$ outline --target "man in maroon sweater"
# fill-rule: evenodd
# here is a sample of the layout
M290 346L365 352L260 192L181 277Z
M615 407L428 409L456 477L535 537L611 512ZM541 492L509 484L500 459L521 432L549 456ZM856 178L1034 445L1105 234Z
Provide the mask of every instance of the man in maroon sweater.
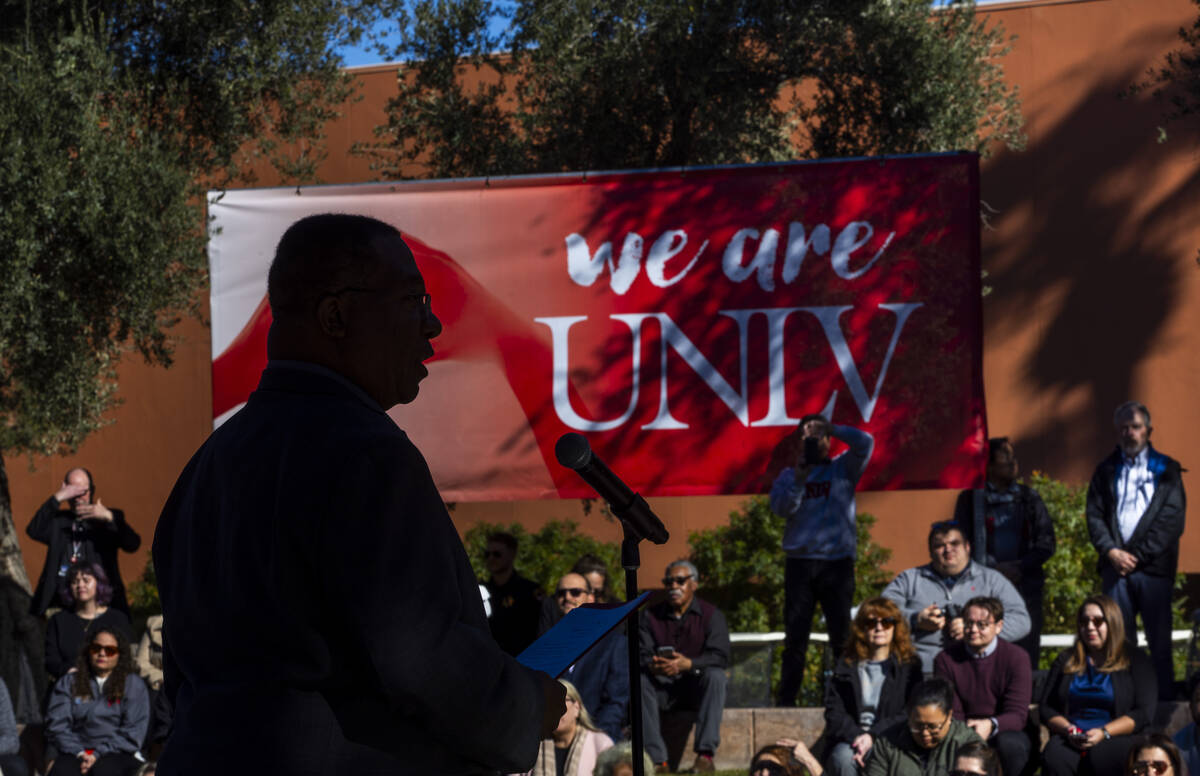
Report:
M1032 673L1028 655L1021 647L997 637L1003 627L1004 605L994 597L975 597L964 606L964 639L939 653L934 660L934 673L947 679L955 687L954 716L963 721L998 752L1004 773L1020 776L1029 760L1032 743L1025 731L1032 691Z

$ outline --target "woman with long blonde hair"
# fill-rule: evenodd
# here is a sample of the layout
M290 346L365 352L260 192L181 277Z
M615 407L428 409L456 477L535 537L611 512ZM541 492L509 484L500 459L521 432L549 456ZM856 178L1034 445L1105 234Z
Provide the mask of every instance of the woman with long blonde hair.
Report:
M583 703L576 687L568 681L559 680L566 690L566 712L550 738L542 741L537 761L527 776L591 776L596 765L598 754L613 746L613 740L595 725Z
M826 736L830 746L825 769L838 776L854 776L863 766L877 736L890 725L906 718L905 705L913 689L922 679L921 664L911 640L908 624L895 603L882 596L862 602L851 625L850 635L826 688L825 702Z
M1077 773L1118 776L1134 743L1133 735L1151 721L1157 704L1158 688L1153 664L1141 650L1126 640L1125 623L1118 605L1108 596L1097 594L1086 598L1077 612L1077 631L1075 644L1060 654L1051 667L1045 681L1039 716L1052 735L1043 752L1043 775L1048 776L1072 776Z

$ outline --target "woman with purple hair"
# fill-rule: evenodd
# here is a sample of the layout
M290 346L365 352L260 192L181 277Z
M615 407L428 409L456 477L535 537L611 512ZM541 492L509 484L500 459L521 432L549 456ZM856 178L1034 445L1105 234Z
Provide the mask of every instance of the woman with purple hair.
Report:
M68 569L65 596L68 607L52 616L47 625L45 648L45 667L54 679L60 678L73 667L82 647L92 635L101 629L120 629L127 639L131 639L131 623L125 612L109 607L113 594L113 589L103 569L97 564L76 564Z

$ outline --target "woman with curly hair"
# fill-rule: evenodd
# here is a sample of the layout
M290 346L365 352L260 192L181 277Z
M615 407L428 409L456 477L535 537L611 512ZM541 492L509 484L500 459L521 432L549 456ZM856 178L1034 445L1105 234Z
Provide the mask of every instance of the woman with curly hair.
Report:
M1072 776L1077 773L1117 776L1121 774L1129 750L1134 744L1133 735L1151 722L1158 700L1157 680L1153 664L1141 650L1126 641L1125 624L1121 611L1112 599L1104 595L1092 595L1085 599L1077 613L1077 636L1074 646L1062 652L1051 666L1045 681L1039 716L1052 736L1043 751L1043 775L1048 776Z
M826 734L829 747L826 769L837 776L854 776L863 766L877 736L889 726L906 718L905 705L914 688L922 679L921 662L911 641L908 624L896 604L882 596L866 600L859 608L852 624L849 638L826 686L825 703Z
M73 667L83 645L91 634L103 628L120 628L128 638L132 632L130 620L124 612L109 606L113 596L113 588L100 564L79 563L70 567L67 573L67 584L63 594L67 608L52 616L47 625L45 643L45 669L57 680Z
M131 776L140 766L139 749L146 732L149 712L147 691L133 664L128 641L120 629L106 627L94 632L80 652L75 671L60 678L52 690L46 716L46 733L59 753L48 776L83 774L91 776Z

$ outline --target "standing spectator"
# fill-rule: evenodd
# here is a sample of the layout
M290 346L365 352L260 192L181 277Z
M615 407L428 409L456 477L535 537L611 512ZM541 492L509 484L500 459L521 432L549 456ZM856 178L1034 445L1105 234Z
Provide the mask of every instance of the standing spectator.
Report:
M537 637L539 616L543 595L538 585L516 573L513 566L518 547L517 539L509 533L495 532L488 536L485 560L490 576L487 586L489 593L492 613L489 621L493 637L504 651L515 656L524 650Z
M67 574L68 584L64 592L66 608L52 616L47 625L45 644L45 668L54 679L58 679L74 667L81 649L92 633L105 629L118 629L130 640L132 627L128 616L120 610L108 607L113 595L113 589L103 570L98 564L80 564L73 565Z
M10 698L4 684L0 681L0 772L6 776L28 776L29 770L27 765L19 753L20 745L18 725Z
M857 611L848 642L834 668L825 690L825 713L827 746L832 745L827 761L829 771L837 776L854 776L863 766L876 738L893 725L905 719L907 699L922 678L921 665L910 639L908 626L896 605L886 598L878 597L866 600Z
M1053 523L1039 494L1031 488L1017 481L1019 468L1014 449L1007 437L989 439L989 456L986 485L983 489L965 490L960 493L955 507L955 521L964 526L964 533L972 545L974 561L1000 571L1013 583L1024 600L1031 622L1030 633L1017 643L1026 650L1032 664L1038 660L1040 636L1043 625L1043 593L1045 581L1044 564L1055 552L1056 542Z
M818 601L824 614L836 658L849 635L850 611L854 590L854 563L857 542L855 488L873 452L873 436L850 426L832 425L824 416L817 414L801 418L802 444L791 466L783 468L771 487L770 504L773 511L787 520L782 544L785 555L785 645L777 705L793 706L803 679L812 620ZM845 442L849 448L832 460L829 456L831 436Z
M658 767L665 767L667 751L661 732L660 711L676 708L695 708L698 712L694 742L696 757L693 772L713 771L713 756L719 745L727 679L725 672L730 656L730 637L725 617L715 606L696 597L698 571L692 563L681 559L667 567L663 584L667 591L666 600L645 610L640 620L641 683L645 751Z
M1186 502L1179 463L1154 449L1149 443L1152 428L1149 410L1139 402L1130 401L1118 406L1113 416L1118 448L1096 468L1088 489L1086 514L1090 538L1098 553L1103 592L1117 603L1125 619L1125 636L1136 645L1136 613L1141 613L1162 699L1174 698L1174 675L1171 653L1171 599L1179 552L1179 540L1184 530Z
M534 766L527 776L592 776L599 754L613 746L613 740L593 722L578 690L569 682L559 679L566 690L566 711L550 738L542 741L537 759Z
M907 719L892 726L875 744L872 757L867 760L865 776L940 776L950 771L960 747L981 740L972 729L952 716L953 690L943 678L932 678L924 681L916 687L909 701Z
M934 658L946 646L963 638L963 607L970 599L980 596L999 598L1004 607L1006 622L1002 638L1014 642L1026 635L1029 629L1029 617L1021 597L1014 586L999 572L971 561L971 549L960 525L952 522L939 522L932 525L928 538L931 560L929 564L902 571L884 590L882 595L897 604L912 628L914 643L922 662L923 671L929 674L933 669Z
M1033 744L1025 730L1032 693L1032 675L1030 661L1022 648L998 638L1004 626L1004 607L997 598L980 597L969 600L964 609L964 639L947 647L935 660L935 673L947 679L955 690L954 714L997 750L1004 773L1020 776L1028 763Z
M146 732L149 711L145 685L135 672L127 639L119 630L100 629L82 649L75 671L59 678L52 691L46 712L48 736L59 752L49 776L63 776L86 773L96 776L131 776L142 765L137 756Z
M618 627L610 632L569 668L566 675L571 680L596 727L603 731L614 740L620 740L628 706L630 687L625 635ZM559 580L555 593L554 600L562 615L585 603L593 603L593 594L586 578L577 573L568 573Z
M66 603L67 572L71 566L81 563L98 565L103 569L113 588L112 606L128 614L129 609L117 559L118 549L131 553L140 548L141 538L126 522L123 510L107 508L96 495L95 485L89 470L76 468L68 472L61 487L39 508L26 530L30 538L49 546L37 587L33 594L32 613L40 616L51 606L60 606ZM66 511L61 508L65 503L71 506Z
M1196 682L1192 688L1189 705L1192 722L1178 731L1173 739L1174 744L1178 747L1188 772L1200 776L1200 682Z
M1125 640L1125 622L1116 603L1106 595L1092 595L1085 599L1077 614L1078 627L1075 645L1061 653L1052 665L1046 678L1038 715L1052 736L1042 752L1043 776L1072 776L1077 773L1116 776L1121 773L1127 754L1135 742L1133 735L1150 723L1156 707L1157 691L1156 676L1151 662L1140 650Z

